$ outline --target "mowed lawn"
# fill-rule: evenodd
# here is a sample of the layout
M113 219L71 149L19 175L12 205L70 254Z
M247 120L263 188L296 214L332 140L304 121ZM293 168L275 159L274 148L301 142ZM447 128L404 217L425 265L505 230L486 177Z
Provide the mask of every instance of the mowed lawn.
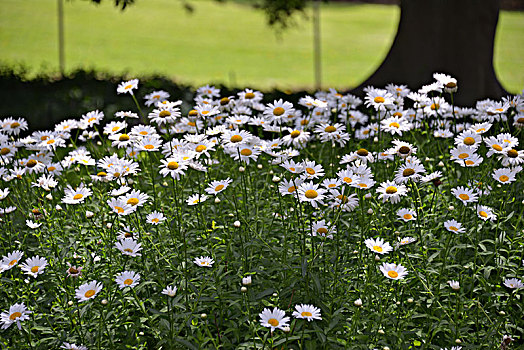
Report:
M262 89L277 87L284 89L312 88L314 84L312 30L312 22L296 16L296 26L281 33L267 26L264 13L234 2L218 3L214 1L191 1L195 8L193 15L186 13L178 0L142 0L122 12L112 6L113 0L97 6L86 0L64 1L66 71L82 67L117 73L127 73L131 76L152 73L163 74L180 82L195 85L210 83L221 83L231 86L249 86ZM322 41L322 86L342 88L354 87L372 73L386 55L395 35L400 12L398 6L368 5L323 5L321 21ZM33 73L58 70L57 17L57 0L0 0L0 62L10 64L24 64L30 67ZM495 67L501 81L508 90L514 93L524 89L524 14L503 12L500 18L495 51Z

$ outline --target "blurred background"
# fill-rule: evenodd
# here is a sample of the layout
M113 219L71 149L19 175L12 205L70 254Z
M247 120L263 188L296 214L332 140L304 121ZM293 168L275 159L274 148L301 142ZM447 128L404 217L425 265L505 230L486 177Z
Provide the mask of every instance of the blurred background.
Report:
M63 82L64 88L71 89L87 80L110 81L138 77L158 77L164 83L153 83L152 88L169 82L186 87L195 87L205 84L215 84L230 88L251 87L257 89L288 92L304 90L313 91L320 79L322 88L352 89L362 83L380 64L388 52L396 33L400 14L398 1L376 1L372 4L352 1L333 1L320 4L319 16L320 70L315 81L313 6L306 7L305 11L293 14L290 26L284 30L268 25L266 12L253 8L253 1L247 0L216 1L212 0L137 0L123 11L111 1L103 1L98 5L88 0L0 0L0 88L4 92L0 100L0 113L16 114L27 110L28 106L14 106L12 101L27 88L26 82L42 83L42 91L25 93L36 99L52 97L43 94L49 87L49 82L62 80L61 69L68 79L79 79L70 85ZM522 1L503 1L495 39L494 62L495 71L503 87L510 93L520 93L524 86L524 12L520 9ZM68 97L58 103L72 103L66 99L85 99L89 89L88 85L83 91L68 91ZM62 52L60 63L59 44L59 14L61 10L63 21ZM84 107L96 107L105 101L91 101ZM53 118L53 106L47 106L46 117ZM189 3L192 11L185 9Z

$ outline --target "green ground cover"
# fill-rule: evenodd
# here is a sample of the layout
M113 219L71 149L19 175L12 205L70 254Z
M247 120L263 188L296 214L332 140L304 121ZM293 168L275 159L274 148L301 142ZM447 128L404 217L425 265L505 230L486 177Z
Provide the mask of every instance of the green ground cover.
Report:
M264 14L247 6L232 2L223 4L212 1L193 1L196 12L189 16L182 8L180 2L168 0L147 0L138 2L122 13L108 2L98 7L85 1L66 1L64 5L65 17L66 67L68 71L82 67L105 71L116 74L127 72L133 75L160 73L183 83L198 85L211 82L235 86L250 86L262 89L277 87L285 89L311 88L313 84L312 30L310 21L297 17L297 25L279 35L266 25ZM400 9L395 6L367 5L325 5L322 10L323 85L341 88L354 87L371 73L385 56L394 37ZM57 37L57 9L55 0L0 0L0 61L11 65L21 63L31 67L34 73L58 70ZM514 94L524 88L524 66L521 61L524 56L524 14L501 12L495 48L495 68L504 86Z

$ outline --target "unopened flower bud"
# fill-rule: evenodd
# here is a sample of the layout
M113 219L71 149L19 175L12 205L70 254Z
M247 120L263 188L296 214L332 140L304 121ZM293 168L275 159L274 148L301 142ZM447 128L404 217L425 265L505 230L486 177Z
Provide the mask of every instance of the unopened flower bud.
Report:
M378 332L380 334L385 334L384 330L383 329L379 329Z
M242 226L241 225L240 221L236 220L238 221L235 221L233 225L238 228L238 227Z
M377 255L375 255L375 261L380 261L380 257Z
M456 339L455 342L456 344L460 344L463 342L459 339Z
M86 217L88 218L92 218L94 215L94 213L90 211L86 211Z
M244 172L245 170L245 168L241 166L241 168L240 166L238 170L240 171L238 172Z
M257 167L258 169L262 169L263 167L263 165L262 164L258 164Z
M367 213L370 215L373 214L373 209L369 208L371 209L368 209Z
M408 298L407 301L409 303L413 303L414 301L414 299L412 298Z
M214 201L216 203L220 203L221 201L217 196Z
M288 326L286 326L282 328L282 331L286 333L290 332L290 327Z
M68 301L68 306L72 306L73 305L73 301Z
M107 223L106 226L109 230L112 226L112 223Z
M360 298L354 301L354 305L358 307L361 307L362 305L363 304L361 299Z
M108 300L107 299L103 299L101 302L102 305L107 305L108 304Z
M371 193L366 193L368 194L365 194L364 198L367 199L371 199L372 197Z
M273 176L272 181L276 183L277 183L281 181L280 177L277 176Z
M205 313L203 313L199 316L203 319L207 319L207 314Z
M241 291L242 293L246 293L247 292L247 288L243 286L242 288L241 286Z
M50 193L46 195L46 199L51 201L52 199L53 201L53 197Z

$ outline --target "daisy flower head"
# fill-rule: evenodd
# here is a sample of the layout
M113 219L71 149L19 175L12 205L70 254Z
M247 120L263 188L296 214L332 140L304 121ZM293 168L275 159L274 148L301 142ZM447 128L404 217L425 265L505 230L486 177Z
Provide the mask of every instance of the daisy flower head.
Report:
M266 308L259 314L261 326L265 327L270 328L272 333L276 328L282 329L285 327L289 326L288 322L290 321L290 318L285 316L285 312L276 307L271 311L270 309Z
M161 159L160 171L158 172L165 177L169 175L174 179L179 180L182 175L184 175L187 168L187 161L180 160L178 157L170 157L172 158Z
M170 287L172 286L165 286L167 287L162 290L161 294L166 295L170 297L174 297L175 296L177 291L177 287L176 286Z
M83 203L86 198L91 195L92 195L92 191L88 188L82 183L75 189L73 189L69 184L67 187L64 192L64 197L62 198L62 202L68 204L74 204Z
M467 203L472 203L477 201L478 197L476 193L472 190L462 186L458 186L460 187L454 188L451 190L452 194L458 199L465 205L467 205Z
M473 149L477 149L481 143L482 139L481 135L480 135L474 131L468 130L464 130L466 131L461 132L455 139L454 141L457 146L463 145L472 147Z
M142 249L141 244L135 241L134 239L130 238L125 238L118 241L115 245L115 247L120 250L122 254L127 255L132 257L141 256L141 253L139 253Z
M444 221L444 225L447 230L451 232L458 233L465 233L466 229L462 226L462 224L455 220L449 220L445 222Z
M20 265L20 267L25 273L26 274L36 278L37 276L38 275L43 273L45 268L47 265L47 260L44 258L42 258L37 255L37 256L30 258L26 259L24 263Z
M196 205L207 200L210 197L206 195L194 194L195 195L191 195L186 201L187 205L192 206Z
M304 130L300 128L295 129L287 128L287 130L289 133L282 138L282 143L286 146L292 146L299 149L304 148L309 140L310 140L311 136L310 132Z
M305 161L303 164L304 174L303 172L302 177L305 179L313 179L321 177L323 177L325 173L323 168L321 164L316 164L316 162L314 161Z
M5 256L3 256L1 261L0 262L0 271L5 271L10 269L17 265L22 257L24 253L24 252L17 250L14 251L10 253L9 253Z
M312 305L304 304L300 304L295 306L295 310L292 314L293 317L300 319L305 319L309 322L315 320L322 320L321 314L321 310L318 308Z
M382 130L391 134L392 135L398 134L398 135L402 136L403 132L408 131L412 129L413 125L403 117L398 117L394 116L385 119L381 121Z
M72 343L64 342L62 346L59 348L63 349L78 350L87 350L89 349L85 346L79 345L74 344L76 343Z
M385 263L382 263L384 264L380 267L380 271L384 274L384 276L390 279L396 280L403 279L408 273L406 269L401 265Z
M386 151L386 153L399 156L400 158L404 159L407 157L417 153L417 148L412 145L409 143L402 141L398 140L394 140L393 142L394 146Z
M133 288L138 285L138 284L140 280L140 275L137 273L133 271L124 271L117 275L115 281L120 289L123 289L127 287Z
M206 257L203 256L195 258L194 263L199 266L204 267L212 267L213 263L214 265L214 261L211 257L207 256Z
M492 177L498 182L502 184L509 184L512 182L516 181L515 174L512 170L513 169L505 168L500 168L502 169L497 169L492 173Z
M516 278L513 278L509 279L505 279L504 284L507 287L511 289L519 289L524 288L524 283L520 280Z
M454 290L458 290L460 289L460 285L458 281L452 280L451 280L447 282L452 289Z
M307 202L311 204L314 208L318 208L318 204L324 205L323 201L326 190L318 187L320 186L311 182L305 182L299 186L298 190L298 197L301 202Z
M133 95L133 90L138 88L139 79L133 79L129 81L126 81L122 82L118 85L117 89L117 93L120 94L124 93L128 93L131 95Z
M392 108L394 105L394 98L392 94L383 89L379 89L371 88L367 93L365 99L365 103L366 107L373 107L376 111L384 110L388 108Z
M397 249L400 245L401 246L416 242L416 239L412 237L402 237L404 238L399 238L399 240L397 244L396 245Z
M27 129L28 125L27 121L23 118L19 118L15 119L11 117L4 119L1 124L2 128L7 134L12 135L19 135L20 132Z
M498 158L501 162L503 166L515 166L524 163L524 150L520 150L514 149L513 148L507 150L501 154Z
M409 182L411 180L415 182L418 182L426 171L423 165L419 163L413 163L411 164L404 164L400 166L395 175L395 182L401 184Z
M115 113L115 116L122 119L127 118L137 119L139 118L138 114L134 113L130 111L119 111Z
M286 160L280 165L284 168L293 174L299 174L303 172L304 171L304 167L302 163L298 163L292 160Z
M377 188L377 193L379 193L379 199L383 199L383 203L389 200L394 204L400 202L402 196L405 196L407 193L407 189L405 185L399 185L393 181L386 181L381 183L379 188Z
M155 123L160 126L167 124L171 124L175 122L181 115L179 108L175 107L161 105L148 114L148 118L150 119L152 123Z
M132 190L131 192L123 196L119 197L119 199L123 201L123 202L132 206L135 207L137 206L140 207L146 204L149 197L150 196L145 193L143 193L139 190Z
M489 220L491 221L495 221L497 218L495 213L494 213L492 208L486 206L480 205L479 205L476 210L479 218L485 221Z
M66 271L67 275L67 277L77 277L81 276L83 267L79 266L72 266L69 262L68 265L69 266Z
M295 194L296 196L297 194L297 188L304 182L302 179L298 178L292 181L284 179L279 183L279 191L282 196Z
M159 102L162 102L167 100L170 96L170 94L164 91L160 90L161 91L154 91L151 93L144 96L146 100L145 105L148 106L155 105Z
M389 243L380 238L375 239L369 238L364 241L365 245L372 251L376 253L381 255L386 254L393 250L393 249Z
M268 103L264 111L264 116L276 123L280 124L282 120L286 120L289 114L291 114L295 111L292 103L286 101L284 102L281 98L280 100L276 100L272 103Z
M164 214L163 213L155 211L153 211L153 212L147 215L146 220L149 223L155 225L157 225L168 219L164 216Z
M258 157L261 153L261 150L250 145L247 145L247 144L242 146L235 150L236 149L226 149L235 160L238 160L246 162L246 164L250 164L250 160L256 161Z
M143 138L139 141L136 144L137 149L143 151L151 152L154 151L158 151L160 150L162 146L162 142L160 138L159 137L155 135L151 135Z
M21 322L29 319L29 314L33 312L28 310L27 309L24 303L19 304L15 303L14 305L10 306L9 310L1 313L0 316L0 321L2 324L2 329L6 329L10 327L13 323L17 324L19 331L21 328Z
M205 190L205 192L211 195L211 194L216 196L219 193L225 190L232 182L231 178L226 178L228 179L216 181L212 181Z
M83 284L77 288L75 292L75 297L80 301L78 302L83 302L89 300L93 298L102 290L103 286L103 284L95 280L90 282Z
M110 207L112 211L118 215L124 216L128 215L136 210L137 207L131 205L126 203L126 202L121 199L114 198L110 198L112 199L107 200L107 203Z
M458 88L457 81L456 79L448 75L441 73L433 73L433 78L444 87L444 91L448 93L452 93L456 92Z
M414 210L409 209L405 208L402 208L397 211L397 216L402 220L405 222L416 220L416 214Z
M26 224L29 228L34 229L35 229L41 226L43 224L41 223L36 223L30 220L26 220Z
M315 236L325 237L331 239L333 239L333 234L337 233L336 232L335 226L330 223L326 223L324 219L317 221L312 224L310 236L317 237Z

